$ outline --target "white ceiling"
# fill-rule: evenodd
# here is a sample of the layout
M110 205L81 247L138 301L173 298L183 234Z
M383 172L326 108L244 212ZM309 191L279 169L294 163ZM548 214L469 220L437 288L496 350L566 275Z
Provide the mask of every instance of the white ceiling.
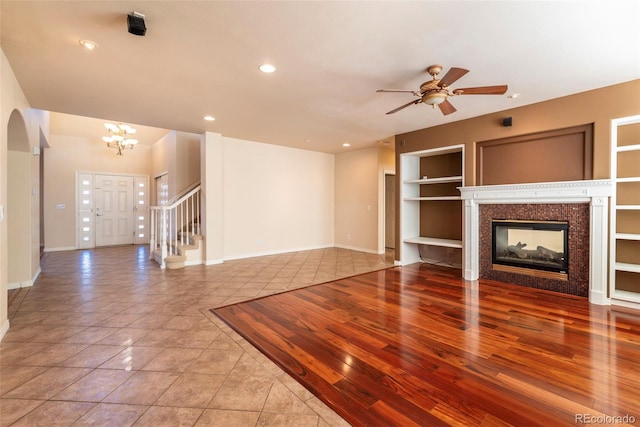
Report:
M62 113L196 133L211 131L230 137L334 153L342 151L345 141L360 149L394 135L640 78L640 1L392 1L0 1L2 47L32 107ZM410 93L375 93L380 88L417 90L422 82L429 79L425 67L435 63L444 65L443 73L453 66L470 69L452 88L508 84L510 90L504 95L461 96L450 100L458 111L448 116L419 103L390 116L384 113L413 99ZM147 35L141 38L127 33L126 14L134 10L146 15ZM278 69L273 75L258 72L258 65L271 61ZM79 39L92 39L100 47L90 52L80 47ZM215 115L215 122L204 122L203 115ZM515 92L522 95L515 100L507 96Z

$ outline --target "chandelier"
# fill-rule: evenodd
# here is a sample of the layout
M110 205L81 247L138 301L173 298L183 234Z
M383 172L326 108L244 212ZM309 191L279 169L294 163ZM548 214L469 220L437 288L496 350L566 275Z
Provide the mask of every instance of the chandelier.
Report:
M105 126L110 135L102 138L106 142L108 147L118 149L116 154L122 156L125 149L133 149L134 145L139 142L135 139L130 138L136 131L133 127L121 123L116 125L109 123L105 123Z

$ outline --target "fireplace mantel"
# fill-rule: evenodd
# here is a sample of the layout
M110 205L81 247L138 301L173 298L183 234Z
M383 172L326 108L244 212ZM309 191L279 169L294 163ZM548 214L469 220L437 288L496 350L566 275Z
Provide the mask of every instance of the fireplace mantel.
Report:
M608 207L613 188L611 180L582 180L575 181L463 187L459 187L464 205L464 224L463 239L464 245L463 258L464 280L477 280L479 276L479 204L513 204L552 203L590 203L590 229L589 302L604 305L611 303L607 295L607 275L608 255L607 251L608 237Z

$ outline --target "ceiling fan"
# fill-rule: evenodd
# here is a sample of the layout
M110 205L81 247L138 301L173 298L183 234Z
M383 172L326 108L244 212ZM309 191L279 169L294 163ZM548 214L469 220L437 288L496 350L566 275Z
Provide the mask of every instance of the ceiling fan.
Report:
M437 75L441 72L443 67L440 65L432 65L427 68L427 72L432 76L432 80L422 83L420 87L419 91L403 90L393 90L381 89L376 92L401 92L410 93L419 98L410 102L388 112L385 114L393 114L411 105L422 103L438 107L445 116L458 110L446 99L451 96L466 95L500 95L506 93L508 86L504 85L480 87L464 88L457 89L450 91L449 86L470 71L469 70L453 67L440 79L437 79Z

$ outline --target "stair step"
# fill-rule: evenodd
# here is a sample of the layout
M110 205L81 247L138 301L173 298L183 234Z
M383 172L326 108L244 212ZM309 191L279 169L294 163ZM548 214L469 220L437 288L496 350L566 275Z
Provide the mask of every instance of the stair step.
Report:
M165 259L165 265L167 269L177 269L182 268L186 265L184 263L186 260L186 256L182 255L170 255L172 256L167 256Z

